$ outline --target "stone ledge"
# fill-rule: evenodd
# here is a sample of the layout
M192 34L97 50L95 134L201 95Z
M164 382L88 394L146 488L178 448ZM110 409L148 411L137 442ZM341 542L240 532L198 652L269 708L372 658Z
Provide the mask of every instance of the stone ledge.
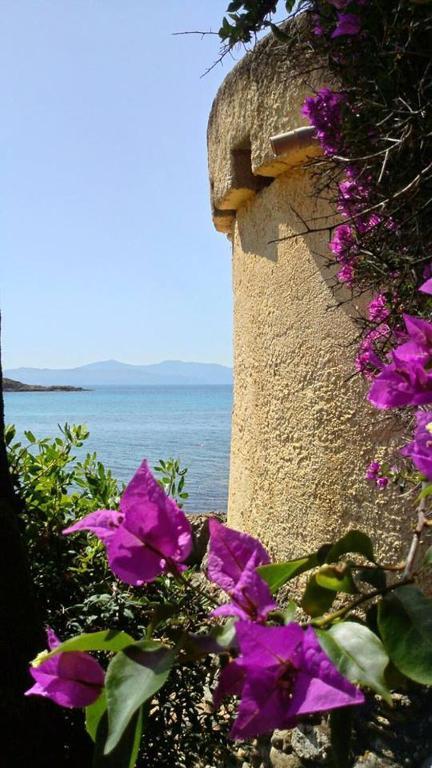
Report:
M315 157L321 151L301 113L301 107L306 96L323 84L316 72L301 77L293 74L293 52L270 35L265 38L237 64L224 80L213 103L208 126L208 152L211 198L214 225L218 231L230 233L237 210L279 175ZM294 35L306 35L308 21L304 16L290 22L286 29L292 29ZM309 68L305 59L305 70Z

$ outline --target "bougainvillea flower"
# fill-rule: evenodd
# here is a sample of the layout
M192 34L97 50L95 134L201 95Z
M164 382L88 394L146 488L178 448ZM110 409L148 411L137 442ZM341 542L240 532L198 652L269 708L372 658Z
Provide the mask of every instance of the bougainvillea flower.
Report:
M335 255L337 260L342 262L350 258L357 250L352 228L346 224L342 224L335 228L329 244L330 251Z
M391 332L388 324L382 324L368 333L360 344L358 353L356 357L355 364L356 370L369 378L378 371L383 369L384 365L377 353L375 349L375 344L381 339L390 336Z
M336 276L339 282L346 284L349 287L351 287L354 279L354 269L352 264L346 264L338 271Z
M351 13L342 13L338 15L338 21L336 27L332 33L331 37L336 38L342 36L354 36L358 35L361 29L361 20L359 15Z
M184 569L184 562L190 553L192 546L192 533L190 524L185 515L172 498L168 497L152 475L145 460L126 488L120 502L120 512L103 510L90 514L65 530L65 534L87 529L101 539L105 545L110 566L115 575L124 582L136 586L151 581L164 572L178 572Z
M411 459L416 467L428 480L432 480L432 412L417 411L416 416L416 428L413 441L401 449L401 454Z
M124 514L120 512L111 510L96 510L62 532L67 533L83 530L87 530L95 535L106 544L108 540L112 537L124 519Z
M222 671L219 685L215 693L216 705L225 695L241 695L237 716L229 735L236 739L249 739L276 729L292 728L299 716L364 703L364 695L353 684L343 677L320 647L313 629L309 627L304 631L298 624L292 623L283 627L269 627L239 620L236 625L236 633L240 650L239 657L227 665Z
M408 341L402 344L393 351L391 363L385 366L374 381L368 395L368 400L376 407L382 409L396 408L412 405L422 405L432 403L432 324L420 318L404 315L404 320L408 337Z
M430 278L427 280L420 286L419 291L427 294L432 295L432 278Z
M315 96L306 98L301 111L304 116L308 118L310 122L315 128L315 135L319 142L325 154L332 155L341 150L343 145L341 128L342 116L342 106L346 100L345 96L342 93L336 92L326 87L319 90Z
M368 306L368 313L369 319L373 322L381 323L386 320L390 313L390 310L387 305L387 298L384 294L380 293L375 296L371 301Z
M87 653L72 651L58 654L29 668L35 683L24 695L38 695L52 700L60 706L71 708L77 707L81 708L91 705L100 695L104 685L104 670L96 660ZM52 630L48 628L47 632L49 649L52 650L61 643Z
M269 587L256 571L257 567L270 562L270 558L267 552L260 542L250 535L236 531L213 519L209 523L210 536L207 572L208 579L219 585L230 597L232 602L222 605L214 611L214 615L233 615L256 621L263 621L270 611L277 608L277 604L273 601Z
M375 481L377 478L381 468L381 466L380 462L374 461L372 461L368 466L365 473L365 479L369 480L370 481Z

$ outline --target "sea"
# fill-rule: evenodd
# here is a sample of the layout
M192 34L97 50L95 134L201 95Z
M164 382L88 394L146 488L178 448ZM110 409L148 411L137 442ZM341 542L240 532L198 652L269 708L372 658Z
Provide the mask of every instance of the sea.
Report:
M24 430L31 430L37 438L57 436L59 424L86 424L91 433L83 449L77 449L77 454L96 451L99 460L109 467L117 479L127 482L144 457L153 467L159 459L176 458L188 470L185 486L190 498L184 504L185 510L194 513L226 510L227 504L232 398L232 386L95 386L88 391L70 392L10 392L4 394L6 423L15 424L19 438L23 437Z

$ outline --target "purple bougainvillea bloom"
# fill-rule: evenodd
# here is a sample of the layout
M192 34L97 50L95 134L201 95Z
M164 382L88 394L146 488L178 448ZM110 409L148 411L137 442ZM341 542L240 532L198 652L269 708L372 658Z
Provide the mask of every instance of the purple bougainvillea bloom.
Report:
M384 490L387 486L389 482L389 478L385 476L381 476L376 479L376 483L377 487L381 490Z
M167 496L152 475L145 461L144 461L125 490L120 502L120 512L102 510L90 514L65 530L66 534L82 530L88 530L100 538L105 545L110 566L115 575L124 582L136 586L151 581L164 572L178 572L184 569L184 562L190 553L192 545L192 533L190 524L185 515L173 500Z
M359 15L351 13L340 13L338 16L338 20L337 25L331 36L333 39L341 36L354 36L358 35L361 29L361 20Z
M270 611L277 608L277 604L273 601L269 587L256 571L257 566L270 563L270 557L260 542L248 534L238 532L213 519L209 523L210 536L207 575L210 580L218 585L231 597L231 602L218 607L213 613L217 615L233 615L245 619L251 619L255 621L263 621Z
M298 716L364 703L363 693L341 675L320 647L313 629L309 627L304 631L298 624L292 623L284 627L269 627L239 620L236 625L236 633L240 650L240 656L224 668L214 697L217 705L225 695L241 695L237 716L229 735L236 739L248 739L273 730L293 727Z
M336 276L339 282L343 283L351 287L354 279L354 269L352 264L346 264L338 271Z
M332 155L340 151L343 145L341 128L342 118L341 108L346 99L344 95L326 87L319 90L315 96L306 98L302 108L302 114L309 119L310 123L315 127L315 135L320 143L323 150L326 155Z
M346 216L352 216L360 212L365 207L370 191L370 186L360 179L357 172L353 168L347 167L345 180L339 184L339 196L337 210Z
M96 660L87 653L74 651L60 653L30 668L30 672L36 683L24 695L38 695L52 700L60 706L71 708L77 707L81 708L91 705L100 695L104 685L104 670ZM49 649L52 650L61 643L52 630L48 628L47 632Z
M337 260L341 262L345 262L350 258L351 258L356 251L356 244L352 229L349 225L343 224L336 227L329 244L330 251L335 255Z
M378 214L373 212L365 216L357 217L356 220L356 228L360 234L364 234L370 231L376 227L382 222L382 217Z
M372 481L374 481L377 479L381 466L380 462L374 461L372 461L368 466L366 470L365 477L365 479Z
M402 455L411 459L416 467L428 480L432 480L432 412L417 411L416 416L416 428L413 441L400 450Z
M419 291L427 294L432 295L432 278L430 278L427 280L420 286Z
M375 351L375 343L384 337L389 337L391 333L389 326L386 324L382 324L369 332L361 342L355 363L356 370L369 378L378 371L383 369L384 365L382 361Z
M382 409L396 408L412 405L423 405L432 403L432 324L420 318L404 315L404 319L408 340L394 350L390 364L384 366L381 372L374 381L368 395L368 400L376 407Z
M372 299L368 306L368 311L369 319L373 322L381 323L386 320L390 313L390 310L387 305L387 299L385 295L381 293Z
M87 530L95 535L106 544L107 542L114 534L124 520L124 514L120 512L111 510L97 510L63 531L66 534L82 530Z

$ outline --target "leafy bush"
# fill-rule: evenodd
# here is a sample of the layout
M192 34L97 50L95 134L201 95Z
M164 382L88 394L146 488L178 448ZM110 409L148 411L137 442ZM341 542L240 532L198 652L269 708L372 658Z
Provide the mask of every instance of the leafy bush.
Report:
M193 633L206 624L211 604L204 588L197 601L197 581L200 575L189 572L182 590L171 576L162 576L141 593L116 579L108 566L103 545L97 538L84 535L67 537L62 534L64 528L96 509L117 509L123 488L93 452L80 459L75 454L82 449L90 433L84 425L71 426L65 423L57 437L39 439L29 431L25 432L25 441L17 440L15 426L5 428L11 476L22 503L21 524L28 551L34 586L44 622L63 637L106 627L125 630L134 636L143 636L152 620L159 621L157 636L171 643L182 629ZM213 754L220 754L222 762L229 759L226 741L227 725L223 718L215 716L205 703L205 695L218 667L210 661L203 667L177 670L152 704L150 737L142 752L143 763L158 768L169 764L192 765L192 760L211 759ZM155 469L160 475L160 485L180 503L186 499L185 482L187 471L176 459L159 460ZM180 600L184 608L180 623L175 613ZM172 716L171 705L174 698L176 702L176 716ZM160 615L159 605L164 605L164 616Z

